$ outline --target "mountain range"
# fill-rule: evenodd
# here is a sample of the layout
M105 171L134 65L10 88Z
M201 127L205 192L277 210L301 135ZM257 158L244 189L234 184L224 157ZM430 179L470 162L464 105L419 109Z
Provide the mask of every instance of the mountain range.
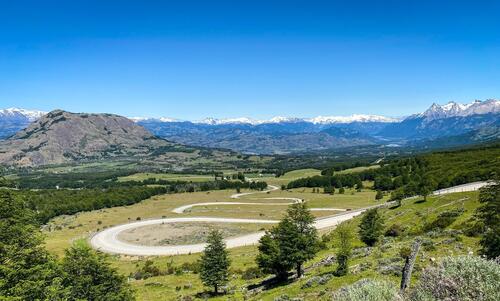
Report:
M146 118L142 117L128 118L157 136L173 142L192 146L229 149L245 153L262 154L281 154L334 149L365 145L389 145L426 147L430 145L446 147L451 145L475 143L498 139L500 124L500 100L490 99L483 101L477 100L468 104L452 102L442 105L433 103L426 111L403 118L395 118L373 115L331 116L321 116L313 118L275 117L268 120L257 120L249 118L215 119L210 117L200 121L184 121L171 118ZM29 124L43 116L44 112L15 109L0 110L0 137L9 137Z

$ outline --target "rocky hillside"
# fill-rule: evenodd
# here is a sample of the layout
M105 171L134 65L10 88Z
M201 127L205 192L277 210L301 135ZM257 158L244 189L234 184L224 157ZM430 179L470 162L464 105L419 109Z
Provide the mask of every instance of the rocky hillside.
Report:
M0 163L5 165L28 166L35 166L118 158L131 158L135 160L155 160L179 165L185 162L199 158L201 152L197 149L190 148L158 138L141 126L124 117L110 114L80 114L56 110L45 115L14 135L0 143Z

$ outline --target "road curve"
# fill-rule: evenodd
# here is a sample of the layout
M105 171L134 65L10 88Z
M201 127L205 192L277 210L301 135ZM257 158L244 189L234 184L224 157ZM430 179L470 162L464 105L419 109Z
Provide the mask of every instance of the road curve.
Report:
M168 246L151 246L137 245L125 242L118 239L118 235L123 231L145 226L167 223L198 222L239 223L272 224L280 222L276 220L249 219L229 218L205 217L180 217L178 218L167 218L141 221L120 225L106 229L93 235L90 240L92 247L98 250L109 253L118 254L142 256L176 255L202 252L206 244L199 244ZM327 217L316 219L313 225L318 229L328 228L359 215L371 208L386 206L391 203L385 203L350 211L344 209L328 208L310 208L310 210L317 211L345 211L341 213ZM254 233L226 239L225 241L228 248L232 248L256 244L264 234L264 231ZM171 211L180 214L192 207L199 206L224 205L282 205L290 203L267 203L245 202L207 202L186 205L174 209ZM480 187L484 186L486 182L481 182L462 185L434 192L435 195L456 192L477 190ZM252 192L233 194L230 198L237 199L244 196L278 190L277 186L269 186L270 189L259 192ZM293 203L302 201L302 199L296 198L287 198L273 197L271 198L263 198L270 200L289 200Z
M90 240L92 247L98 250L109 253L140 256L177 255L195 253L203 251L205 243L198 244L169 246L151 246L137 245L119 240L118 236L121 232L140 227L168 223L197 222L238 223L271 224L280 222L276 220L247 219L229 218L205 217L180 217L178 218L167 218L141 221L120 225L106 229L95 234ZM269 203L245 202L210 202L189 204L173 209L172 212L180 214L193 207L198 206L227 205L286 205L304 201L300 198L280 197L271 197L267 198L258 198L268 200L288 200L288 203L283 202L279 203L275 202ZM309 208L313 211L339 211L344 213L332 216L315 220L315 228L320 229L331 227L360 214L368 208L350 211L338 208ZM261 231L255 233L229 238L225 240L227 247L231 248L256 244L265 232ZM236 199L246 196L278 190L278 187L270 185L266 191L239 193L231 195L231 198Z
M479 181L477 182L469 183L455 186L438 190L434 191L432 195L439 195L452 193L463 192L475 191L480 189L481 188L492 184L492 182L488 181Z

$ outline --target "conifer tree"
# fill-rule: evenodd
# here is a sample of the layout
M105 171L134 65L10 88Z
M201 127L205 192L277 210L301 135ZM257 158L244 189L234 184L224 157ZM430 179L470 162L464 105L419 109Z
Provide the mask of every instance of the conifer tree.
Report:
M219 292L219 288L227 283L229 278L229 270L230 262L224 241L221 232L217 230L212 230L207 239L207 245L201 257L200 268L200 278L205 285L208 286L213 287L215 295Z

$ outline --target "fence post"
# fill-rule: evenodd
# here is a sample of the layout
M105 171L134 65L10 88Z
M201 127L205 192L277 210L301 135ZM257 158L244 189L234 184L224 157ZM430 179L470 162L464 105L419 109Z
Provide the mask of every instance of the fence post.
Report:
M417 255L421 244L421 242L420 238L417 238L413 244L411 252L409 256L405 258L405 264L403 269L401 282L400 291L401 295L405 290L405 289L409 287L410 282L411 278L411 275Z

